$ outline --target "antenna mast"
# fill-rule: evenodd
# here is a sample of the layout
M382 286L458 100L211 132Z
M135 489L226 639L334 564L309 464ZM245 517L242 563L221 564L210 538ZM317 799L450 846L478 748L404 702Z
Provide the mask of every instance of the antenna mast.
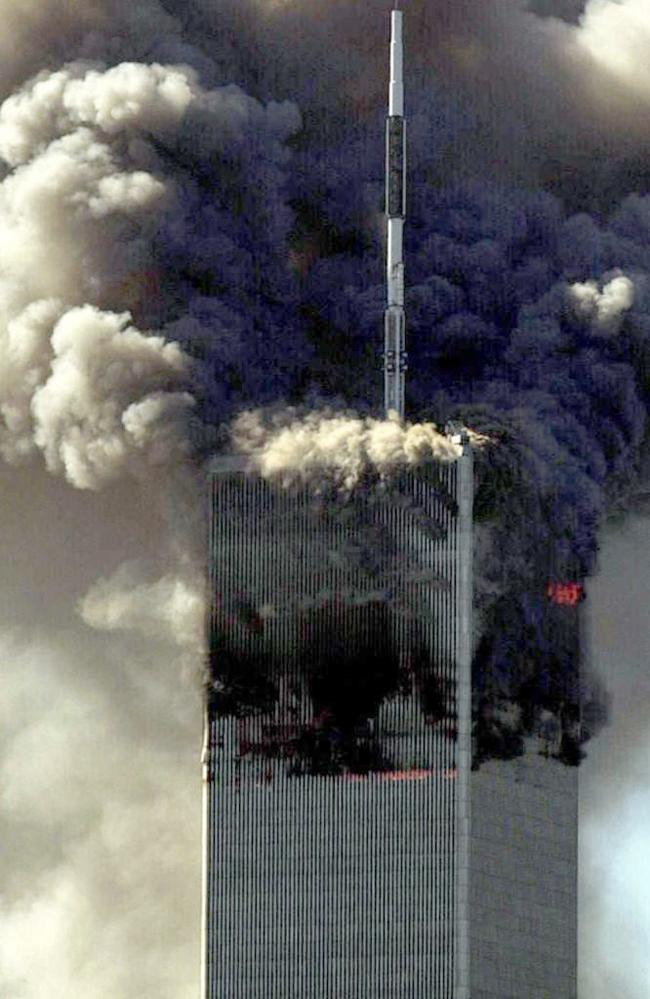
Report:
M404 400L406 361L405 338L403 232L406 205L405 200L405 178L406 160L403 71L402 11L394 9L391 14L389 105L386 129L386 205L387 227L387 307L385 313L384 384L385 413L396 412L401 421L404 417Z

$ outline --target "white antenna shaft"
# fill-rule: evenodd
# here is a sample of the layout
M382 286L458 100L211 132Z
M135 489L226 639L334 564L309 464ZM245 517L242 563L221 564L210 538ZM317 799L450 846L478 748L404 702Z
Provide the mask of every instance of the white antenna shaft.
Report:
M405 181L406 161L403 69L402 11L392 10L391 18L389 105L386 132L386 204L387 226L387 307L385 313L384 392L386 415L394 411L400 419L404 418L404 397L406 362L405 339L403 236L405 213Z

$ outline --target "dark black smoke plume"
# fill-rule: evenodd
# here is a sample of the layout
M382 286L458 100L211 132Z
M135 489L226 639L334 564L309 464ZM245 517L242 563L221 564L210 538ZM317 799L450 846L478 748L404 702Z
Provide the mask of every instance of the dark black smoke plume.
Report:
M478 757L515 754L546 711L560 720L558 756L572 763L604 712L593 681L572 679L578 639L568 651L555 632L578 627L578 612L554 606L548 595L549 582L582 582L595 570L598 526L612 505L623 503L633 488L644 444L649 383L647 333L650 210L635 165L643 154L648 102L631 100L627 83L594 45L597 32L580 4L414 3L407 22L410 35L408 290L410 373L408 405L413 420L460 419L495 442L479 455L477 513L481 542L476 564L482 636L476 658ZM378 357L383 301L382 187L385 26L382 6L310 3L247 4L210 11L194 3L174 40L210 86L234 81L259 100L294 100L302 113L271 103L264 115L242 92L230 98L236 124L218 132L211 106L190 111L180 130L155 142L159 163L176 178L176 198L152 244L153 267L164 296L156 295L157 318L143 308L143 322L154 319L196 359L193 384L204 422L217 428L242 409L276 400L345 403L364 413L381 409ZM515 704L502 722L480 723L486 704ZM220 56L207 66L209 32ZM582 708L585 721L577 735L575 714ZM318 57L326 35L329 58Z
M573 145L576 127L586 137L585 113L605 124L626 155L633 156L642 109L627 106L627 133L593 92L587 55L568 54L575 40L553 15L574 23L581 10L549 5L527 11L513 2L505 18L490 6L414 5L411 22L414 41L409 222L407 239L411 417L441 423L457 417L495 442L479 456L477 521L486 527L476 564L482 635L476 658L477 759L523 752L523 736L537 730L548 714L557 720L555 754L566 763L578 763L581 747L602 720L604 707L594 681L574 673L580 647L578 607L555 607L548 584L585 580L596 568L597 528L612 505L623 503L633 488L646 434L648 379L646 333L649 203L634 187L630 170L618 206ZM381 408L377 358L383 298L381 101L373 83L359 88L336 53L327 65L307 61L320 86L303 78L291 55L274 64L275 31L291 34L316 5L305 4L270 21L269 45L247 85L263 93L296 85L304 123L294 140L280 209L293 212L284 250L293 270L294 310L288 339L303 352L288 375L289 398L343 399L362 412ZM340 35L343 50L354 43L359 71L372 66L381 47L377 24L340 3L323 15L329 32ZM523 23L534 29L528 44L546 71L546 95L553 108L575 83L581 95L556 120L551 142L549 113L521 56L500 47L501 66L491 45L500 31L505 39ZM523 90L536 88L527 142L498 90L518 73ZM457 56L433 71L436 32L457 41ZM488 97L505 118L489 122L477 85L487 69L496 89ZM553 29L564 46L550 46L547 31ZM361 26L367 26L373 41L359 42ZM554 192L563 192L572 210L568 212ZM496 721L495 705L510 705ZM589 192L583 206L579 180ZM324 26L308 21L317 36ZM306 51L317 41L305 36Z

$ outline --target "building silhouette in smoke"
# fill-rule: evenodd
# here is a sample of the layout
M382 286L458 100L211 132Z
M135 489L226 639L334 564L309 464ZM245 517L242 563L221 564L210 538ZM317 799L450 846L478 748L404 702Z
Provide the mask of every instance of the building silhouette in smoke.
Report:
M370 474L350 493L318 493L308 483L287 489L261 479L242 458L217 456L210 465L210 647L203 759L204 843L202 999L306 999L408 997L420 999L526 999L543 994L576 999L577 773L579 744L575 713L579 633L571 580L545 580L539 595L540 630L549 640L541 651L522 629L516 664L498 636L514 632L498 623L516 611L507 593L489 609L493 618L473 650L473 454L465 431L448 427L460 455L451 463L430 463L383 478ZM401 12L392 14L391 103L387 133L388 301L385 323L385 397L388 407L403 416L405 356L402 239L405 159L401 95Z

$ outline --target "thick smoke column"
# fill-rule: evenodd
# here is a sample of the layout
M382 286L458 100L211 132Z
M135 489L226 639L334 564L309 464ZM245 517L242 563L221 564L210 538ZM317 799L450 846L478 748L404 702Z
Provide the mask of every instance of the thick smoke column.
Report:
M3 841L12 844L3 884L0 980L7 993L24 999L182 997L195 994L198 874L198 814L191 820L199 696L191 681L200 647L201 541L188 461L227 437L218 428L271 402L318 403L334 420L352 418L363 457L371 443L367 413L379 411L379 345L383 304L382 203L385 3L344 0L103 3L22 0L0 6L0 146L5 166L0 187L0 406L5 564L1 642L6 688L1 749ZM648 151L650 96L644 44L650 25L644 0L598 3L411 0L408 43L414 55L409 107L413 163L408 241L411 380L407 409L415 421L441 426L452 416L490 436L480 456L481 612L492 640L482 651L505 702L523 675L512 648L523 628L536 648L547 567L582 577L595 567L598 525L607 510L628 502L644 451L650 373ZM320 416L310 416L303 439L292 415L268 437L274 446L323 462ZM405 447L388 425L389 449ZM255 430L254 460L267 452Z

